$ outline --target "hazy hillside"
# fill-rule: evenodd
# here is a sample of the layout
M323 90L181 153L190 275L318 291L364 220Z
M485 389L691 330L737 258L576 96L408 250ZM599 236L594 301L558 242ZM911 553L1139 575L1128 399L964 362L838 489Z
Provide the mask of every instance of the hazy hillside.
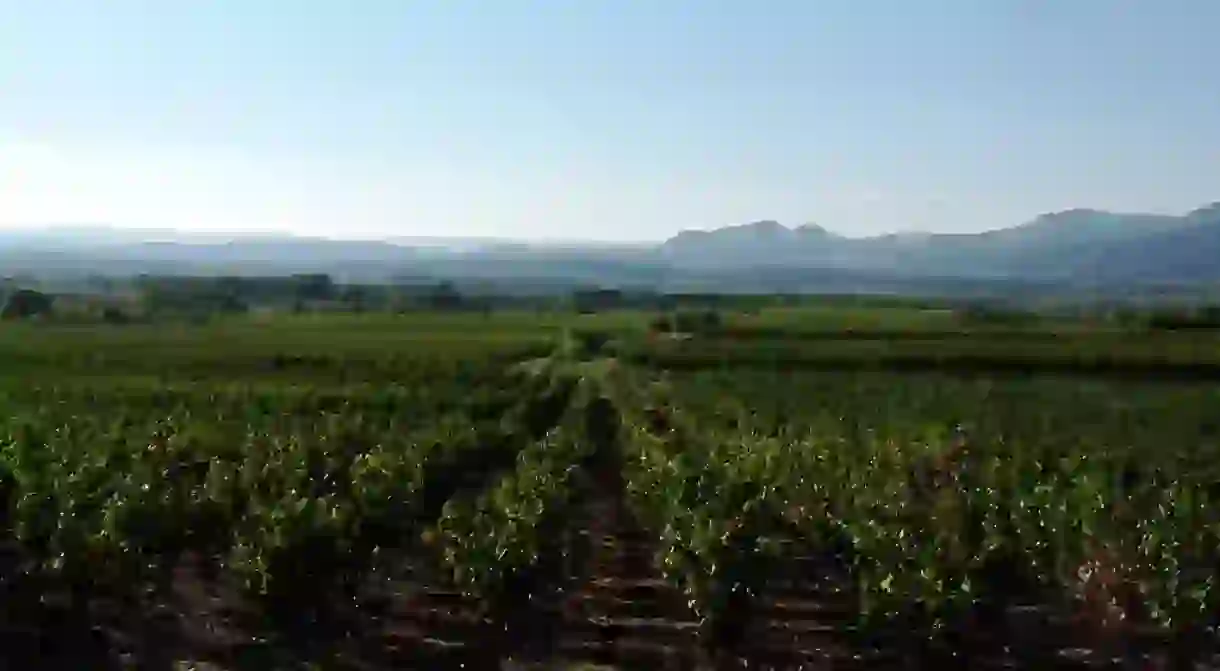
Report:
M1101 284L1120 282L1133 283L1183 284L1202 282L1220 282L1220 202L1193 211L1181 220L1185 224L1174 229L1123 241L1103 247L1077 268L1077 278Z
M1181 216L1118 213L1081 209L1043 215L1017 227L975 234L901 234L849 239L812 224L791 228L769 220L708 231L685 231L657 245L608 245L593 243L540 244L508 241L422 238L387 241L345 241L264 235L225 240L173 233L94 228L0 233L0 275L69 276L155 274L219 274L254 275L326 272L345 280L381 282L398 277L447 278L510 284L521 279L553 285L649 286L653 288L718 291L798 290L897 291L957 281L1114 286L1220 282L1220 206L1220 202Z
M842 237L815 227L786 228L772 220L709 231L681 233L661 245L662 255L678 268L789 266L811 268L869 270L920 276L944 276L1046 280L1068 280L1093 277L1101 264L1107 266L1107 278L1116 282L1137 278L1112 265L1129 256L1140 256L1140 276L1172 276L1181 260L1199 257L1212 239L1220 236L1219 214L1215 206L1180 216L1114 213L1081 209L1043 215L1021 226L976 234L891 235L857 239ZM1191 266L1191 280L1220 279L1220 267L1208 270Z

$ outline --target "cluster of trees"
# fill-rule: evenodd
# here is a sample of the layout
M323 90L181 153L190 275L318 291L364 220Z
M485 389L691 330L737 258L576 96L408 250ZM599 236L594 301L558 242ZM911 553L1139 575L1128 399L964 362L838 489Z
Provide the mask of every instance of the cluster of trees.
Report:
M1141 326L1150 330L1201 330L1220 329L1220 306L1203 306L1199 307L1174 309L1156 309L1146 313L1128 314L1126 318L1129 324Z
M325 274L301 274L279 277L141 277L136 284L148 312L154 314L178 313L203 314L244 312L258 307L294 311L398 312L417 310L471 311L527 307L550 309L570 309L584 314L621 309L675 311L680 309L711 310L736 300L721 296L697 294L668 294L651 291L629 291L601 288L577 288L565 296L521 296L499 293L475 285L461 286L451 281L417 281L410 283L364 284L342 284ZM745 296L740 301L759 301Z
M964 325L973 326L991 326L1014 327L1031 326L1043 321L1043 317L1036 312L1009 305L983 302L974 302L956 310L957 317Z
M200 315L241 313L257 308L276 309L295 312L332 311L358 312L375 311L401 311L416 308L461 310L472 305L451 283L443 282L432 285L412 287L384 284L340 284L327 274L300 274L279 277L142 277L136 282L145 307L152 314L181 314Z
M98 321L115 324L128 323L134 318L132 312L119 305L117 301L111 298L91 296L59 296L38 290L23 288L11 292L0 298L0 320L8 321L53 319L58 322L80 321L93 323Z
M3 301L3 308L0 308L0 318L7 320L33 318L51 314L55 298L47 294L30 289L17 289L6 296Z
M660 314L652 320L650 327L653 332L660 333L704 334L717 333L723 326L723 320L721 314L714 310L683 310Z

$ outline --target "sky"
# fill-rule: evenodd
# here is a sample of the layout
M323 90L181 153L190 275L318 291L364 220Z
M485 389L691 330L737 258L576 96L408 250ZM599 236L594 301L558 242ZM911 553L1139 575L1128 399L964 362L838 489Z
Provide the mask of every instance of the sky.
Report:
M772 219L791 225L814 223L853 237L908 230L967 232L1016 225L1041 213L1079 207L1178 214L1220 198L1220 3L1213 0L801 0L212 0L204 2L153 0L0 0L0 228L97 225L201 231L283 231L332 237L491 236L527 239L656 240L680 231Z

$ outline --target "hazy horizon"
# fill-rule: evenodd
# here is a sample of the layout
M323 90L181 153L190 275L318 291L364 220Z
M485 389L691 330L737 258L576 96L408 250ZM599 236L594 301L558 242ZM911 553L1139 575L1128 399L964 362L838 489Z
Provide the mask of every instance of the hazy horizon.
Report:
M757 224L771 219L757 219L752 221L729 223L719 226L685 229L671 233L662 238L637 240L586 238L528 238L511 236L411 235L369 233L345 236L342 232L330 233L301 233L288 230L225 229L177 229L170 227L139 227L104 224L77 224L55 223L38 226L0 226L0 232L36 235L56 233L88 233L113 235L117 239L153 242L166 240L168 235L175 241L207 241L220 242L267 238L294 238L343 242L394 242L459 240L473 242L528 243L557 246L586 244L590 245L625 246L653 245L662 243L680 233L701 230L712 230ZM873 232L856 235L818 224L832 234L853 239L879 238L891 235L917 235L956 234L960 233L918 229ZM1032 214L1021 221L1005 226L969 232L977 233L1001 230L1031 223L1040 216L1059 214L1072 210L1096 210L1101 208L1078 207L1055 211ZM1220 200L1179 211L1145 211L1111 212L1115 214L1183 216L1203 207L1220 207ZM803 225L789 222L776 222L790 230Z
M1073 3L943 0L922 3L777 0L761 8L716 0L569 4L517 1L497 3L364 1L356 9L314 1L295 3L221 1L187 6L145 1L30 3L0 1L0 229L96 225L160 230L280 233L347 239L445 237L650 242L678 233L770 219L792 226L811 222L852 238L904 231L973 232L1014 226L1047 212L1083 208L1179 215L1220 198L1220 83L1210 71L1220 52L1211 34L1220 17L1220 5L1199 0L1147 3L1082 0Z

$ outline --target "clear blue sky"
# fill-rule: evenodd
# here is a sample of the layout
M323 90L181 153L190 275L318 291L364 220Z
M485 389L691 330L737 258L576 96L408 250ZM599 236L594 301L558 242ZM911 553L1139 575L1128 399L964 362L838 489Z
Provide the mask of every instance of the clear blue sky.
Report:
M214 0L195 2L159 0L0 0L0 226L91 224L212 230L283 230L335 236L452 235L638 240L769 217L792 225L813 221L851 236L912 229L967 231L1013 225L1045 211L1081 206L1176 213L1220 198L1220 3L1215 0L536 0Z

